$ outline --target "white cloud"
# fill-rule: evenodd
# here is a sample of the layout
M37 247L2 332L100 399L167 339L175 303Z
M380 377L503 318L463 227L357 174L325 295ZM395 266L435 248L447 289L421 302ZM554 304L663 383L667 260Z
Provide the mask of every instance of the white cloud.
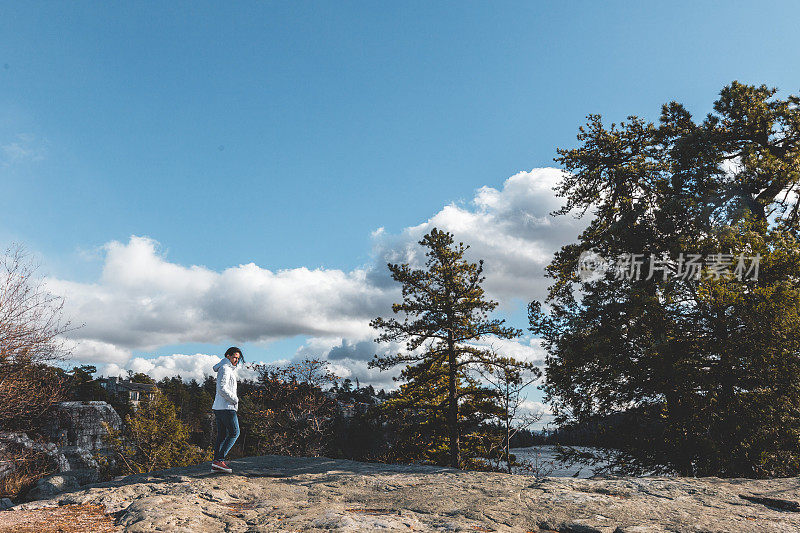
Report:
M111 363L100 369L99 374L107 376L126 376L128 370L138 373L145 373L157 381L165 377L180 376L186 381L194 379L201 383L208 376L216 376L213 366L221 360L221 356L197 353L192 355L186 354L179 354L165 355L152 358L136 357L122 365ZM248 365L244 364L238 370L238 376L240 380L251 379L256 379L257 373Z
M398 366L382 371L377 368L369 368L368 363L376 353L381 356L405 351L403 345L396 343L375 344L371 339L355 341L338 337L332 338L311 338L296 351L291 361L296 362L306 358L315 358L329 361L329 369L342 379L349 378L354 382L358 379L361 384L371 384L375 387L390 390L397 388L400 383L393 380L393 376L399 376L402 367ZM524 336L516 339L487 338L473 345L480 347L491 348L501 355L515 358L519 360L531 362L541 368L544 362L545 353L539 339Z
M548 282L544 277L544 269L560 246L574 240L588 224L587 218L577 219L570 215L553 217L548 214L560 208L564 202L551 190L562 179L563 171L553 168L540 168L525 172L520 172L506 180L501 190L485 186L477 190L470 206L448 205L424 223L406 229L399 235L391 236L382 231L373 234L377 263L382 265L388 262L407 262L421 266L425 259L416 243L434 227L452 232L457 240L470 245L467 255L470 260L484 259L486 280L484 286L490 296L506 307L514 305L517 298L526 301L545 298ZM386 279L381 283L388 283L388 275L382 270L374 273Z
M540 367L543 366L546 353L544 349L541 345L540 339L528 336L523 336L517 339L507 339L492 337L485 338L474 345L489 348L495 351L498 355L512 357L518 360L532 363Z
M44 143L38 141L34 136L27 134L18 134L14 140L0 145L0 164L7 167L15 163L26 161L39 161L44 158L45 150Z
M130 351L118 347L113 344L101 341L89 339L85 339L77 343L71 350L71 355L75 360L83 362L102 363L123 364L127 362L131 356Z
M103 271L95 283L82 283L53 278L46 280L50 291L66 297L65 311L74 323L86 325L72 333L72 340L80 341L75 356L83 362L109 363L108 369L145 369L162 377L172 372L200 377L203 370L193 365L203 357L178 355L130 359L131 351L155 351L162 347L187 343L232 344L263 343L303 334L311 339L297 350L294 359L307 355L328 357L347 378L394 387L391 377L400 371L384 372L365 366L377 347L372 342L377 333L368 326L374 316L391 316L391 304L401 298L398 284L389 277L385 262L408 262L419 267L425 258L417 242L433 227L453 232L457 240L470 245L468 260L485 259L486 292L508 310L534 299L544 299L548 283L542 270L559 246L574 240L589 221L568 215L555 218L548 215L564 203L551 189L563 176L559 169L546 168L517 173L506 180L501 189L481 187L468 205L448 204L426 222L391 235L381 228L372 232L373 264L351 270L297 268L273 271L248 263L217 271L198 265L186 266L170 261L151 237L132 236L127 243L111 241L103 249ZM506 353L542 363L543 351L529 338L517 341L494 341ZM399 346L381 348L399 350Z
M544 403L538 401L524 400L520 405L520 410L521 412L537 414L543 417L548 417L552 416L552 411L550 406Z
M396 343L376 344L370 338L354 341L340 337L331 337L321 338L317 337L310 339L298 349L292 358L292 363L308 358L324 359L329 361L329 370L342 379L349 378L354 382L358 381L363 385L371 384L377 389L383 388L388 391L398 387L398 383L393 380L393 376L399 375L400 367L383 371L377 368L369 368L368 363L375 354L384 355L402 350L401 346Z
M538 430L549 426L553 422L554 416L550 406L542 402L537 401L525 400L520 405L518 413L518 416L535 415L539 417L539 420L532 425L530 429L536 429Z
M264 342L294 335L345 335L349 337L362 337L369 334L369 319L384 311L395 296L397 288L383 289L368 284L365 272L299 268L274 272L251 264L241 265L217 272L198 266L185 267L168 261L158 251L156 242L150 238L133 236L126 245L115 241L106 246L105 264L100 282L90 284L51 279L46 282L52 292L66 297L65 311L74 321L86 325L73 333L73 338L109 344L124 350L154 350L161 346L192 342L218 343L230 340L238 342Z

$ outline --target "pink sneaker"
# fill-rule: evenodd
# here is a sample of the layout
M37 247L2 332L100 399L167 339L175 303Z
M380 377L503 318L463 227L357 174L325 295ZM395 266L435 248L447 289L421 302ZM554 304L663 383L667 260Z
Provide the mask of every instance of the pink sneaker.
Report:
M228 473L232 473L232 469L223 461L213 461L211 465L212 471L216 471Z

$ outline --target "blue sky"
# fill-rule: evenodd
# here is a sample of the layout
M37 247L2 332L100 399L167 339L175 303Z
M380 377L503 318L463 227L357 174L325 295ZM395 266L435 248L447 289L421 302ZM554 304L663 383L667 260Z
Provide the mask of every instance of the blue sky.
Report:
M800 35L796 30L800 7L794 2L692 2L280 2L210 3L4 2L0 15L0 243L21 242L39 255L44 275L78 285L72 292L109 285L109 242L133 249L132 236L150 239L157 256L178 269L199 265L216 274L251 262L265 271L303 269L350 273L379 264L390 246L410 240L418 226L449 217L451 204L469 214L481 211L476 201L483 186L502 193L511 175L553 165L557 147L574 147L577 129L591 112L616 122L632 114L655 120L662 103L677 99L698 115L706 114L720 89L732 80L776 86L785 94L798 91ZM316 336L336 337L334 325L320 332L311 326L241 336L261 359L282 358ZM231 343L234 329L194 340L190 334L158 337L163 344L125 342L130 355L212 352ZM508 300L503 313L524 328L524 303L536 290L512 292L509 281L497 297ZM97 341L118 346L111 337L93 333ZM114 294L125 284L115 277Z

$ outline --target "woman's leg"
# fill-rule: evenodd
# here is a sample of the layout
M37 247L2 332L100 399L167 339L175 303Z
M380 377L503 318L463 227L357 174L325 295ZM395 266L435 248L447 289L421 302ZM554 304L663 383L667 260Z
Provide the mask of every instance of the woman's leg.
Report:
M219 459L223 461L236 441L240 433L237 412L233 410L225 410L224 418L226 426L226 438L221 444L219 452L220 456Z
M223 443L226 439L228 431L227 430L227 426L225 422L225 411L219 410L214 410L216 422L217 432L214 448L214 453L213 460L217 461L222 459L221 451Z

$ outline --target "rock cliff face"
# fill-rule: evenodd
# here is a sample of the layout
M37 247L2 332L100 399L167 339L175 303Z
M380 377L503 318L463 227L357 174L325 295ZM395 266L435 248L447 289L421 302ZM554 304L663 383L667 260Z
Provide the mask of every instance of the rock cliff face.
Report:
M60 402L55 405L46 425L46 432L50 434L50 439L62 449L73 448L90 452L103 451L106 446L102 436L107 434L104 423L115 429L121 429L121 419L114 409L108 403L100 401L93 401L81 402L73 401L71 402ZM73 468L81 467L77 465Z
M593 479L549 478L538 480L530 476L458 471L446 468L359 463L343 460L265 456L230 462L235 474L211 474L208 464L129 477L64 494L55 499L19 505L13 509L29 509L68 504L103 504L115 517L120 528L132 532L169 531L198 532L297 531L463 531L597 533L711 532L800 532L800 482L796 478L771 480L659 478Z
M86 483L97 481L97 462L93 456L97 453L110 453L102 437L107 434L104 424L114 429L121 428L121 418L107 402L92 401L88 402L62 402L55 404L44 424L43 431L49 442L37 442L24 433L0 432L0 453L7 447L43 453L49 457L52 470L59 474L42 478L26 497L35 499L46 498L67 490L73 490ZM13 464L0 464L0 478L13 472Z

